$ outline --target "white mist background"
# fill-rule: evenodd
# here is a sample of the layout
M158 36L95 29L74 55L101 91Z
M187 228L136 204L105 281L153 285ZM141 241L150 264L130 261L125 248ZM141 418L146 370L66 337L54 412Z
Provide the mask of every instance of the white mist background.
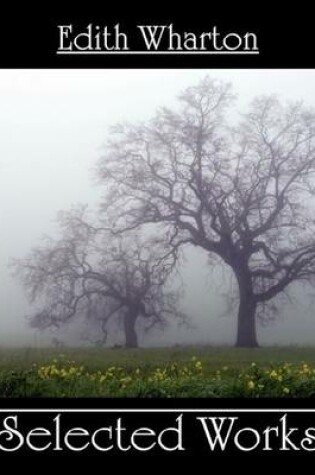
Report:
M103 153L110 126L122 121L142 121L150 118L159 106L176 106L176 97L187 87L195 84L206 75L232 83L238 96L237 105L239 111L244 112L248 103L257 95L275 93L285 100L303 100L306 105L315 106L315 70L171 70L0 70L0 77L0 255L0 345L40 345L49 342L51 337L29 329L25 318L32 310L18 281L11 276L7 265L12 257L23 257L40 242L41 235L57 233L56 214L60 209L67 209L77 203L89 203L92 207L96 205L103 190L94 183L92 170L97 160ZM187 259L181 270L186 294L183 303L185 309L192 317L193 329L188 330L171 327L163 333L155 332L139 339L142 345L160 345L189 343L210 344L233 344L236 331L236 308L226 316L225 294L229 289L230 277L228 271L209 274L206 252L195 249L187 252ZM259 328L259 339L262 344L286 344L315 345L315 315L311 299L305 293L295 292L295 305L285 305L277 322L266 328ZM69 342L75 343L76 333L72 338L68 331Z

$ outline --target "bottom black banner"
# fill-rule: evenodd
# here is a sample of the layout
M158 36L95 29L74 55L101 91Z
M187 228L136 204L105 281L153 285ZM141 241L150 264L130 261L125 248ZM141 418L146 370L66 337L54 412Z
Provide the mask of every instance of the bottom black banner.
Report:
M266 401L263 408L263 400L254 407L244 407L244 401L237 406L237 401L219 401L216 408L213 399L207 408L203 399L193 407L192 401L176 400L147 402L141 408L139 400L104 401L78 400L71 406L71 401L67 400L63 404L59 401L42 401L25 403L23 408L15 406L13 399L2 403L0 423L0 455L32 455L47 454L56 456L65 455L98 455L104 457L115 455L126 456L141 456L148 455L167 456L174 455L182 457L189 455L220 457L227 455L298 455L315 453L315 409L310 407L306 408L304 400L288 401L288 407L271 407L271 401ZM252 400L248 406L253 406Z

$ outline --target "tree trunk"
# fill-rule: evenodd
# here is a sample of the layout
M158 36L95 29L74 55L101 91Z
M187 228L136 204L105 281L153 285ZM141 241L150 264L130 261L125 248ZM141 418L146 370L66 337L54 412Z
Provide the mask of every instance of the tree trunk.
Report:
M124 318L125 343L125 347L128 348L137 348L138 346L138 340L136 331L135 326L137 317L137 313L133 312L135 311L129 311L131 312L127 312Z
M251 348L259 346L257 341L256 332L256 309L257 305L254 298L250 276L238 275L237 278L239 286L239 296L240 300L238 312L238 321L236 345L238 347L244 347Z

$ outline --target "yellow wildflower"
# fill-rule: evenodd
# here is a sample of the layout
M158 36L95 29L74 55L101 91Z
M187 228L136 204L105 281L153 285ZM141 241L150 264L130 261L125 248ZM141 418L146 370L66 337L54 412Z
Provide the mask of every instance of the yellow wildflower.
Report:
M201 361L197 361L195 364L195 368L198 370L202 370L202 365Z

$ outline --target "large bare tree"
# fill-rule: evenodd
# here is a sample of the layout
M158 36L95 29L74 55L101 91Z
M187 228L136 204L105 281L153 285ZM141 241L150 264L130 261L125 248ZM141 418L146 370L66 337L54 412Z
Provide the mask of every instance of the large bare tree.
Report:
M229 85L206 79L196 86L188 88L180 97L180 106L177 110L160 109L151 121L137 125L124 124L115 128L104 157L99 162L98 173L101 181L107 188L102 208L109 225L118 233L155 225L174 249L186 243L201 247L217 260L232 268L239 290L237 346L257 347L256 329L257 311L296 281L311 282L315 271L314 173L315 169L315 114L300 103L282 105L276 97L262 97L254 100L247 113L238 118L233 107L233 96Z
M44 329L51 326L60 327L65 323L84 318L87 326L98 326L102 338L113 322L123 325L126 347L138 347L136 327L137 320L141 317L145 322L145 327L150 328L156 325L165 325L169 316L177 317L182 321L185 315L177 309L178 292L167 288L166 281L176 262L176 258L172 250L168 251L157 239L140 240L135 234L126 236L114 236L108 231L89 223L85 216L86 211L83 207L60 215L62 231L62 238L56 241L48 238L43 245L35 248L28 258L14 261L14 266L26 289L32 302L38 302L39 310L30 320L33 327Z

